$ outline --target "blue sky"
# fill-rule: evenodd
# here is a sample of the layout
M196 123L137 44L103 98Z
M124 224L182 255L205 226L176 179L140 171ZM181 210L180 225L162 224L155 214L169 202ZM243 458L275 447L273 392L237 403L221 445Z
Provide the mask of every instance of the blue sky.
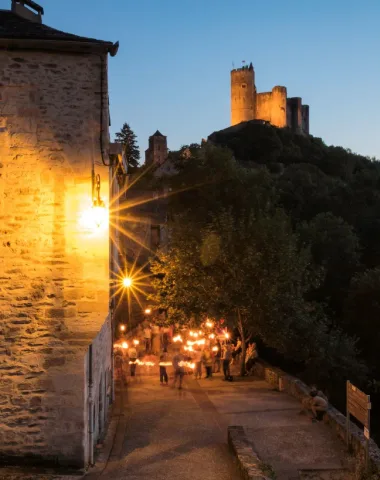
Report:
M175 150L183 144L200 141L214 131L228 126L230 119L230 72L233 62L240 67L242 59L255 65L257 91L268 91L275 85L287 86L289 96L301 96L310 107L311 134L322 137L327 144L341 145L361 154L380 157L380 30L378 26L380 15L380 1L374 0L238 0L37 0L45 9L44 23L67 32L113 41L120 40L119 54L110 60L109 74L111 107L112 137L126 120L137 134L140 150L146 150L149 136L157 129L168 136L168 147ZM0 0L0 8L9 8L10 0Z

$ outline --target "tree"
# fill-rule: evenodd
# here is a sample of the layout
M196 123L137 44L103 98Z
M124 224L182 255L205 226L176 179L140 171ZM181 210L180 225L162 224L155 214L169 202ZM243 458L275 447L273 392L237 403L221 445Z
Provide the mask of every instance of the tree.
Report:
M324 279L314 296L316 300L327 303L332 310L333 314L339 318L341 316L343 305L352 276L358 270L360 263L360 256L361 250L359 240L352 226L339 217L334 216L331 212L319 214L308 223L304 222L299 226L298 231L300 238L304 245L309 245L315 264L321 266L324 271Z
M139 165L140 154L139 149L137 143L136 136L130 127L128 123L124 123L122 128L120 132L116 133L116 142L123 144L125 150L125 154L129 169L128 173L133 172Z

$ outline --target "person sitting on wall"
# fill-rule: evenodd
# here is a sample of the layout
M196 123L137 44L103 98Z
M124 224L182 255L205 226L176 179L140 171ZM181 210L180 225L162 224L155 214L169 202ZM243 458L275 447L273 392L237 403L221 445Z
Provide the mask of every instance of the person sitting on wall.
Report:
M328 403L326 399L323 394L319 395L320 392L314 389L310 391L310 395L309 408L313 415L313 419L312 417L313 422L323 420L324 413L326 412L328 407Z

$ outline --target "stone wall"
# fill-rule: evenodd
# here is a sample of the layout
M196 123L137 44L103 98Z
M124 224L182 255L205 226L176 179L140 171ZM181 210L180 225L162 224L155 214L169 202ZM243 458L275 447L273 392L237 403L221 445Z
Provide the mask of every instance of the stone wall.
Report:
M264 379L278 390L283 391L302 401L304 399L309 396L310 388L299 379L290 375L278 368L272 366L261 360L255 363L254 370L255 374ZM324 416L324 420L344 442L346 438L346 417L330 404L328 410ZM359 429L356 425L351 422L350 427L351 435L351 445L357 457L363 460L365 453L365 441L363 429ZM371 466L380 476L380 450L373 440L370 440L369 447Z
M263 120L270 122L271 121L272 103L272 92L264 92L256 94L256 114L255 118Z
M95 446L98 439L104 434L108 419L109 408L112 402L113 381L112 362L112 334L111 317L109 316L91 346L91 353L88 349L85 359L85 396L89 401L85 403L85 408L84 417L88 419L88 427L84 433L85 457L88 461L88 464L91 460L91 451Z
M58 52L0 51L0 317L0 456L10 461L19 461L19 457L36 462L40 459L71 465L84 466L85 432L87 428L85 378L85 356L89 345L98 334L108 313L109 283L109 246L107 229L94 231L84 220L83 214L91 205L91 167L93 160L102 179L101 195L108 201L108 169L102 166L99 144L101 109L101 93L103 93L103 142L106 153L108 142L108 98L106 58L88 54L62 54Z

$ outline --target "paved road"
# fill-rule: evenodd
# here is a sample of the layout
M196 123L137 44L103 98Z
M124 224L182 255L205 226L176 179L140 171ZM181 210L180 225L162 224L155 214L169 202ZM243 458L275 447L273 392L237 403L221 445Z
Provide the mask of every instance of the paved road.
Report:
M113 480L128 478L128 480L179 480L193 480L199 478L210 480L240 480L241 477L226 444L226 425L205 393L201 391L197 383L187 379L182 390L159 386L158 376L142 376L129 383L127 388L123 393L123 415L120 420L110 458L101 475L93 473L84 478L97 478Z

